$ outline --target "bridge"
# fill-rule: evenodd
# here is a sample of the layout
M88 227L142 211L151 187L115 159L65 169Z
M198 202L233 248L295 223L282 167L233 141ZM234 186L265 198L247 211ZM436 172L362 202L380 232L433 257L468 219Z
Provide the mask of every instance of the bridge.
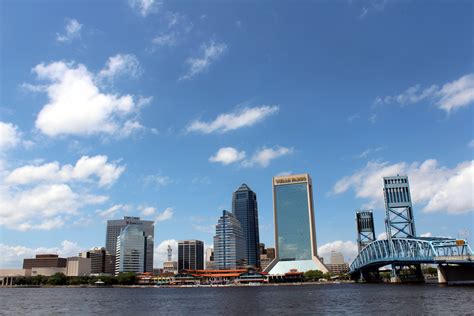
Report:
M470 281L474 281L474 252L466 240L460 239L437 237L416 237L411 200L407 176L398 176L394 177L384 177L384 195L386 207L386 215L385 222L387 239L375 240L375 234L372 215L372 211L357 211L356 219L358 234L359 253L350 265L349 273L353 279L366 281L379 280L379 268L391 265L391 282L403 282L402 277L411 268L415 268L410 279L418 281L425 281L419 264L435 264L438 268L438 279L439 283Z

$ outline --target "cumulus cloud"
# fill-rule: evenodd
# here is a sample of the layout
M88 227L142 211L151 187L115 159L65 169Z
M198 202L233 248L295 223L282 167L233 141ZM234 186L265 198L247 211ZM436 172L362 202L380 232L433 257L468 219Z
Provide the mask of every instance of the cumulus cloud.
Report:
M178 79L181 80L191 79L197 75L206 72L212 63L216 61L224 54L227 49L227 45L224 43L219 43L212 40L202 44L200 48L200 56L188 58L185 63L189 66L189 68L186 73Z
M257 165L263 167L267 167L271 161L282 156L290 154L294 151L292 150L294 149L281 146L277 146L273 148L263 148L257 151L250 159L243 162L243 166L247 167L251 167Z
M60 228L81 214L82 209L89 206L101 204L108 200L108 196L101 194L90 194L92 188L90 184L95 184L99 188L107 188L114 184L126 168L114 162L108 162L107 156L97 156L91 157L83 156L73 165L67 164L62 166L57 162L27 165L11 170L2 170L0 181L0 225L23 231L35 229L40 230L48 230Z
M247 107L231 113L220 114L216 119L210 122L205 122L198 120L191 123L187 128L187 132L198 132L208 134L215 132L219 132L222 133L253 125L263 120L267 117L278 112L279 108L277 105L264 105L251 108Z
M156 222L160 222L168 220L172 218L174 213L173 208L169 207L162 212L157 215L155 219Z
M138 77L142 71L138 59L135 55L129 54L117 54L117 55L110 57L107 62L105 67L99 72L98 77L103 78L112 79L122 75L125 75L134 77Z
M71 42L72 40L80 37L81 30L83 26L83 25L79 23L76 19L66 19L65 33L61 34L57 33L56 36L56 40L63 43L66 42Z
M111 218L116 217L119 212L128 212L131 208L131 206L126 204L116 204L104 210L98 210L97 212L99 215L100 216L104 218Z
M431 232L428 232L421 234L420 237L432 237L432 233Z
M161 242L158 246L155 247L154 254L154 267L161 267L163 266L163 262L168 260L168 254L167 249L168 251L168 245L171 246L172 250L172 259L173 261L177 261L178 257L178 241L174 239L168 239L170 240L165 240Z
M332 250L333 251L342 253L346 262L350 263L358 254L358 247L356 243L352 241L348 241L336 240L337 241L330 242L318 247L318 255L324 258L324 263L330 263L330 258Z
M129 4L132 9L143 17L147 17L149 15L153 13L157 13L162 5L162 1L150 0L129 0Z
M16 146L20 143L21 139L17 126L11 123L5 122L1 122L0 120L0 150L6 150L12 148Z
M402 93L393 96L377 97L374 103L375 105L386 104L399 104L403 106L406 105L418 103L426 100L434 103L438 108L450 113L450 112L470 105L474 103L474 74L471 73L463 76L451 82L446 83L441 87L435 85L422 89L420 85L417 85L410 87Z
M145 216L150 216L155 214L156 210L156 208L151 206L140 206L139 209L140 210L142 215Z
M17 268L22 266L23 259L28 258L34 258L35 255L38 254L50 253L57 254L61 257L77 256L80 251L84 250L84 248L79 246L76 242L72 242L64 239L59 247L49 247L31 248L23 246L13 246L0 243L0 252L3 254L0 257L0 268Z
M209 160L211 162L221 163L225 165L231 164L240 161L245 158L245 151L239 151L236 149L232 147L224 147L219 149L215 155L210 157Z
M339 194L345 192L352 188L355 191L356 197L368 200L368 206L377 207L383 207L384 203L383 196L383 188L382 177L389 176L400 174L407 174L409 177L412 199L413 203L421 205L424 212L444 212L452 214L458 214L470 212L474 210L473 200L474 192L474 161L467 161L460 163L453 168L439 166L437 161L433 159L429 159L421 163L417 162L412 163L402 162L391 164L388 162L381 162L371 161L363 168L350 175L339 180L333 187L333 194Z
M96 176L99 181L98 183L101 187L113 185L125 170L125 166L118 166L115 162L108 163L108 157L103 155L98 155L93 157L83 156L76 162L75 166L68 164L61 167L58 162L53 162L40 165L26 165L13 170L6 176L6 183L13 184L28 184L41 182L58 183L74 181L89 181L91 177Z
M110 61L102 71L102 75L94 75L82 64L67 63L63 61L59 61L48 64L42 63L34 67L33 71L39 80L47 81L49 83L41 90L48 94L48 103L44 105L37 117L35 124L38 130L51 137L63 135L74 135L87 136L95 134L104 134L120 136L128 136L130 132L139 128L136 118L141 107L145 104L150 102L151 98L135 98L131 95L124 95L110 94L103 92L97 83L104 76L115 76L131 70L130 62L123 63Z

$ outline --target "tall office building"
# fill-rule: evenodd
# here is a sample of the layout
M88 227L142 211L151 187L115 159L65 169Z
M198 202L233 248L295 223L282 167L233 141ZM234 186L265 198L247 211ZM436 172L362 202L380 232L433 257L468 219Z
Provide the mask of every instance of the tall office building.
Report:
M183 270L204 270L204 242L197 240L185 240L183 241L179 241L178 246L178 271L180 272Z
M236 217L233 213L224 210L222 216L220 217L216 226L216 234L214 238L214 267L217 269L234 269L246 266L246 245L244 236L240 221Z
M125 227L130 224L138 225L142 226L142 229L145 234L147 241L145 256L145 272L153 272L153 264L154 242L154 221L140 220L140 217L132 217L126 216L122 219L118 220L108 220L107 224L106 241L106 250L111 254L116 254L116 248L117 238Z
M143 230L143 226L139 224L130 224L123 228L120 234L117 238L116 249L116 266L115 273L116 275L122 272L128 272L141 273L145 272L146 263L145 259L146 255L146 250L147 238Z
M313 204L312 182L309 174L300 174L296 175L280 176L273 178L274 221L275 231L275 238L276 260L265 269L272 274L283 274L292 269L296 269L301 272L312 270L319 270L323 272L328 272L327 268L322 261L317 255L316 234Z
M397 237L400 238L408 238L416 236L415 225L408 178L407 176L398 176L385 177L383 178L384 184L384 190L383 188L386 211L386 217L385 219L387 238Z
M206 251L205 265L205 269L209 270L214 269L214 249L212 248L207 248Z
M233 194L232 199L232 211L241 224L242 229L246 245L245 253L245 259L248 266L260 267L259 245L259 236L258 213L257 199L256 195L246 184L242 184Z

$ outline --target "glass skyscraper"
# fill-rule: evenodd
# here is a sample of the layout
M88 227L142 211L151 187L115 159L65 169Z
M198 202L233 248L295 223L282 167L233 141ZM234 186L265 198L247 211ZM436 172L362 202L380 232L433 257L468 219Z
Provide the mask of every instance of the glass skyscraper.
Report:
M116 249L116 274L123 272L128 272L141 273L145 272L146 237L141 225L134 224L130 224L123 228L120 234L117 238Z
M109 253L114 254L116 253L116 248L117 238L125 227L130 224L133 224L141 226L147 240L145 256L145 272L153 272L153 265L154 243L154 221L141 220L140 217L134 217L126 216L122 219L116 220L107 220L106 243L106 249Z
M217 269L235 269L246 265L245 259L246 255L246 245L244 236L240 222L233 213L224 210L222 216L220 217L216 226L216 234L214 238L214 267Z
M241 224L246 246L245 253L245 259L248 266L260 267L259 242L258 208L256 195L246 184L242 184L233 194L232 201L232 211Z
M275 238L276 260L266 268L273 274L282 274L287 272L291 269L296 269L302 272L309 270L319 270L327 273L327 269L317 255L316 236L313 203L312 182L309 174L299 174L297 175L279 176L273 178L274 219L275 229Z
M186 240L178 242L178 271L180 272L183 270L200 270L204 269L204 242L197 240Z

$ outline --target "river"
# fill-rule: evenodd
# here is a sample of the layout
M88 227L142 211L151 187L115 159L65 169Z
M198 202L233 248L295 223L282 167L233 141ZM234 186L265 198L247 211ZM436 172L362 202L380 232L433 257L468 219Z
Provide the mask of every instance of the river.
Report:
M325 284L321 285L240 287L216 288L0 288L0 314L5 313L11 315L26 314L30 315L73 314L79 315L94 314L124 315L163 314L182 315L201 315L218 314L222 315L291 314L386 314L409 315L432 314L446 315L474 313L474 287L462 286L443 286L435 284L410 285L380 284Z

